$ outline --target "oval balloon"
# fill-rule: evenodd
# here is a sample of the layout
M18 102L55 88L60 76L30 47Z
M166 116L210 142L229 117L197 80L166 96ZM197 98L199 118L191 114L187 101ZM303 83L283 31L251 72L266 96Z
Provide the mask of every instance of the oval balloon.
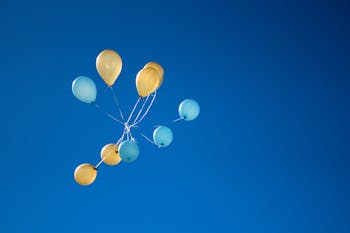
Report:
M173 139L173 134L170 128L169 128L165 126L160 126L156 128L153 133L153 139L156 144L160 147L166 147L170 145Z
M95 181L97 174L97 170L93 165L86 163L80 165L75 169L74 176L75 180L78 184L86 186L91 184Z
M138 145L135 142L129 140L122 142L119 146L119 154L122 160L125 162L129 163L134 161L138 158L139 154L139 149Z
M97 56L96 63L96 67L99 74L104 81L108 86L112 86L114 84L118 77L122 69L122 62L121 58L119 54L112 50L106 49L108 50L104 50Z
M138 72L136 79L136 86L138 93L140 97L145 97L156 91L159 85L160 81L160 75L157 70L151 67L146 67Z
M93 80L87 77L83 76L79 76L73 81L72 86L72 91L75 97L81 101L87 103L91 103L95 102L96 98L97 92L96 86Z
M161 86L164 79L164 70L163 68L159 63L155 62L151 62L147 63L144 67L145 68L150 67L155 69L160 75L160 81L158 86L157 89Z
M100 152L101 158L105 164L110 165L115 165L119 163L120 163L121 159L118 152L118 146L115 144L106 144L101 150L101 154Z
M200 111L200 107L198 103L195 100L191 99L186 99L180 103L178 110L180 117L185 120L188 121L194 120L199 115Z

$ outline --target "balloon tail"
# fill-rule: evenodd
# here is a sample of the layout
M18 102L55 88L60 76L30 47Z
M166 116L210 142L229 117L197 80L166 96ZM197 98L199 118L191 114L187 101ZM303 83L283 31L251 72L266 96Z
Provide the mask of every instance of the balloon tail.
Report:
M110 89L113 95L114 100L118 108L120 116L121 116L122 121L125 121L124 116L122 111L118 100L113 88L112 87L111 85Z
M115 117L111 114L107 112L100 106L94 102L94 104L93 102L94 106L106 115L118 123L122 125L124 125L124 123Z

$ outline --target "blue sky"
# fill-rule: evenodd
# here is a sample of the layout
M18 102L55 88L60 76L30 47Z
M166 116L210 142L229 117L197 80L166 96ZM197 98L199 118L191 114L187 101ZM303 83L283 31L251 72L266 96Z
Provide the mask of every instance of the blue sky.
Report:
M140 232L345 232L350 232L349 111L350 92L349 39L349 4L345 1L159 1L68 1L50 2L13 0L0 2L1 57L0 94L2 109L0 128L1 153L0 232ZM158 61L165 68L165 79L150 114L139 130L150 136L154 125L177 118L177 106L185 98L194 98L201 104L201 115L193 122L179 122L171 126L174 133L174 140L170 147L159 149L138 137L141 152L138 160L131 164L121 164L115 167L101 166L95 183L87 188L74 183L73 172L76 166L84 162L97 164L101 147L119 138L122 128L89 105L79 102L71 92L71 83L79 74L93 78L98 88L97 103L110 112L117 113L112 97L95 69L95 58L105 48L115 49L123 58L123 70L114 87L123 109L127 113L136 101L135 75L148 61Z

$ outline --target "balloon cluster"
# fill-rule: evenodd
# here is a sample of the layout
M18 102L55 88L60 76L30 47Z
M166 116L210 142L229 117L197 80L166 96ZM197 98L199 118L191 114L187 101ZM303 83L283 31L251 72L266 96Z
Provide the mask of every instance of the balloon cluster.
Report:
M112 88L122 69L122 60L118 53L112 50L104 50L97 56L96 63L96 67L99 74L103 80L111 90L120 114L121 120L109 113L103 110L100 106L96 104L97 89L93 80L84 76L80 76L75 79L72 84L72 91L75 97L82 102L92 104L111 118L123 126L124 128L122 135L116 142L105 145L101 150L100 154L101 158L100 162L95 166L88 163L81 164L74 170L74 177L77 183L81 185L90 185L95 181L97 174L97 169L102 162L108 165L116 165L122 161L128 163L135 161L138 157L140 152L138 144L132 134L132 129L139 125L148 113L156 97L157 91L163 82L164 76L164 71L161 65L155 62L149 62L136 74L136 87L139 97L127 119L125 119L116 96ZM199 104L195 101L191 99L186 99L180 103L178 108L179 118L171 122L182 120L190 121L193 120L199 115L200 109ZM150 142L159 147L166 147L170 145L173 139L173 133L169 127L165 126L158 126L153 133L153 140L141 133L139 134ZM140 102L143 102L143 104L136 115L136 110Z

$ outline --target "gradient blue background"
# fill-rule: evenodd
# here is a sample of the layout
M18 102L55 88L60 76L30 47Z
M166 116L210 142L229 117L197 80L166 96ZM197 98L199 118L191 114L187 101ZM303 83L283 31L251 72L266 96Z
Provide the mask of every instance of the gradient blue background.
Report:
M123 1L59 1L55 2L6 0L0 2L0 89L1 113L0 129L1 153L0 232L201 232L296 232L350 232L350 196L349 145L350 57L349 4L345 1L277 1L147 1L143 2ZM137 98L134 83L135 74L147 62L152 60L160 62L166 70L165 79L153 109L140 130L151 137L153 125L177 118L177 104L184 98L195 98L201 105L201 115L194 122L182 122L172 125L175 139L169 148L159 149L143 140L139 135L141 152L139 159L134 164L121 164L116 167L101 166L96 182L92 186L82 187L74 183L73 172L76 166L83 162L98 163L100 147L118 138L122 128L89 105L80 102L71 94L71 83L76 76L85 75L95 80L98 90L97 102L107 110L116 113L111 96L95 69L95 57L104 48L113 48L122 55L124 66L115 88L124 111L128 112Z

